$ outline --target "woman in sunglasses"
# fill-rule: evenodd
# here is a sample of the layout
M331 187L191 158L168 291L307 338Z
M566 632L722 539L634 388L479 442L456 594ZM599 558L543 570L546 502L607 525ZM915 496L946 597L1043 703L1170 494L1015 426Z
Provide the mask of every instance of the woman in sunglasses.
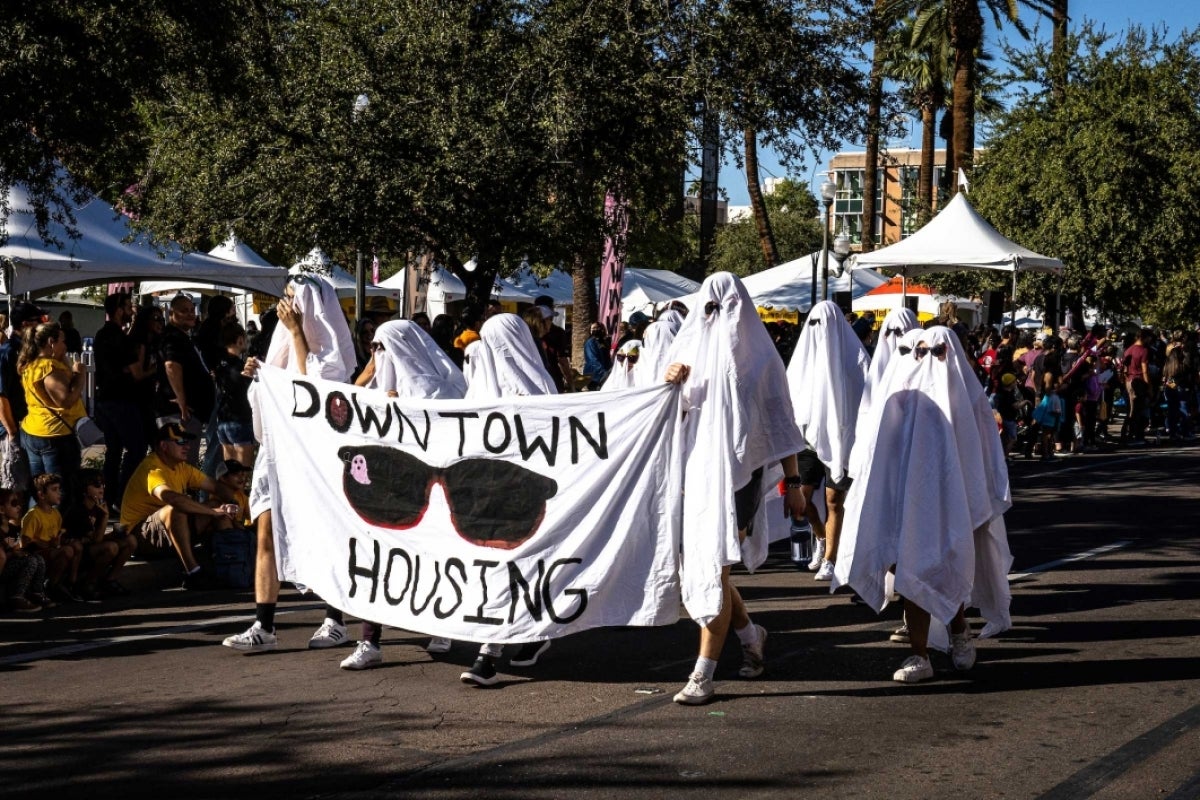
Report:
M904 597L905 619L912 653L892 676L897 682L914 683L934 677L928 649L949 650L954 669L969 670L975 662L975 648L964 611L977 606L986 622L980 637L992 636L1010 627L1007 573L1012 561L1002 514L1011 506L1007 468L992 411L956 336L950 329L938 326L919 333L909 355L898 349L867 415L861 420L851 472L855 480L847 499L845 526L833 586L849 585L873 608L883 610L891 593L887 573L894 571L894 590Z
M784 365L743 283L731 273L716 273L707 277L698 294L701 313L689 314L673 343L664 379L681 386L681 407L686 415L682 572L683 600L690 615L701 626L699 656L686 686L673 698L676 703L691 705L707 703L714 694L712 676L730 626L742 644L743 662L738 674L747 679L763 673L766 629L752 623L743 600L730 579L730 566L740 560L753 570L765 560L770 528L765 510L764 488L774 491L776 481L763 475L777 463L782 464L786 489L784 512L796 518L804 513L795 455L804 445L795 423Z

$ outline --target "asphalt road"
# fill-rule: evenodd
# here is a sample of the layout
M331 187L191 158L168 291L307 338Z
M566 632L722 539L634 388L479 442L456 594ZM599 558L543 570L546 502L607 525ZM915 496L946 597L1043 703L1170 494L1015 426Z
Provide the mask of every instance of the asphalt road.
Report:
M889 680L908 648L886 641L900 614L895 607L878 616L797 572L779 549L761 572L737 577L754 619L769 630L767 673L758 681L737 680L738 654L732 637L717 672L719 698L707 707L683 708L670 703L695 658L696 628L687 620L667 628L592 631L557 642L534 669L506 669L504 682L490 690L463 686L456 677L473 660L474 648L460 643L445 657L424 653L425 637L387 630L382 667L354 674L336 668L350 648L323 652L304 649L322 614L311 599L286 592L280 607L280 650L246 656L218 646L223 636L245 629L253 612L250 593L147 591L102 606L66 606L41 617L0 621L0 795L15 797L655 798L659 797L902 798L1200 798L1200 447L1090 454L1049 464L1020 462L1011 470L1015 506L1007 517L1014 558L1013 630L979 645L979 663L968 675L955 674L947 658L935 656L936 680L910 687ZM151 578L155 564L132 566Z

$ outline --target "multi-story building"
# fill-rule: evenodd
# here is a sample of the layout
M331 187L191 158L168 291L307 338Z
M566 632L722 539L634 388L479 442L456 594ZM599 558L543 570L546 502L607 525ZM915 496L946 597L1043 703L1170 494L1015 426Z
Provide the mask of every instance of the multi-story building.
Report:
M874 200L876 215L873 236L877 248L892 244L914 233L918 227L916 205L921 151L913 149L890 149L880 154L880 163L877 168L877 188ZM830 163L830 169L836 189L836 197L831 212L831 236L844 230L850 236L853 250L860 251L863 238L862 217L865 199L863 193L866 159L865 152L842 152L834 155ZM940 185L946 161L945 149L937 149L934 156L934 188Z

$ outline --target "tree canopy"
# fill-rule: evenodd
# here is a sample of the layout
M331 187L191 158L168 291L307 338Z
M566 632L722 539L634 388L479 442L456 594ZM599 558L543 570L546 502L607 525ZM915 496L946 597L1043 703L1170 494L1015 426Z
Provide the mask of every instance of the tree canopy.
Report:
M997 125L972 184L972 202L1001 232L1028 247L1061 258L1067 266L1062 291L1117 317L1139 317L1164 324L1194 318L1200 293L1200 147L1200 37L1190 31L1169 42L1162 33L1135 28L1117 37L1085 27L1074 40L1069 70L1071 78L1060 101L1052 96L1050 54L1044 47L1010 55L1027 87L1013 108ZM1046 278L1028 278L1037 299L1054 289Z

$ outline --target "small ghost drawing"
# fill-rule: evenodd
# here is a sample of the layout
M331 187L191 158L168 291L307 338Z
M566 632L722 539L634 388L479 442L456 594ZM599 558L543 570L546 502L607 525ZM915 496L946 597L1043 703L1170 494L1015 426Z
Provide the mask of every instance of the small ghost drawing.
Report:
M359 484L370 485L371 483L368 473L368 469L366 460L364 456L360 454L354 456L350 465L350 474Z

